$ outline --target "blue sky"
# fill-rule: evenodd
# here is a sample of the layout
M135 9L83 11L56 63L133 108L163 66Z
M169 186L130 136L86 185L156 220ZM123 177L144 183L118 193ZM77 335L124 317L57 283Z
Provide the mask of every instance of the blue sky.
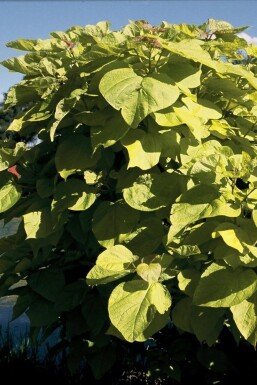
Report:
M20 56L22 52L5 47L6 42L20 38L49 38L48 34L53 31L64 31L74 25L94 24L99 21L106 20L111 21L113 29L118 29L127 24L128 20L146 19L152 24L157 25L164 20L170 23L186 23L201 24L211 18L225 20L236 26L250 25L247 33L252 37L257 37L257 1L240 1L184 0L178 1L168 0L164 1L152 0L145 1L137 0L123 1L119 0L105 1L72 0L68 1L4 1L0 1L1 22L0 27L0 61L13 56ZM0 66L0 94L7 91L9 87L21 80L21 75L15 74Z

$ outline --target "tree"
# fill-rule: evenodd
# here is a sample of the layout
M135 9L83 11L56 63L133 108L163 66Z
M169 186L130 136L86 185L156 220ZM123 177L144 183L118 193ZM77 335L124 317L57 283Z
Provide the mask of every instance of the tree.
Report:
M7 128L23 136L36 135L42 141L30 149L19 142L1 150L0 199L1 218L8 222L20 217L21 221L16 234L0 240L0 295L14 293L19 296L14 309L14 319L26 310L35 337L42 329L46 336L60 326L63 346L68 346L72 363L85 355L97 379L113 365L122 346L128 346L124 340L131 343L147 341L159 331L171 323L180 330L194 334L198 340L213 346L226 324L236 337L240 336L255 346L257 335L256 295L257 288L256 269L257 265L256 228L257 224L256 101L256 48L236 35L247 27L234 28L228 23L209 19L205 25L175 25L164 22L159 26L153 26L143 20L131 22L120 31L111 31L107 22L72 28L65 32L54 32L48 40L19 40L9 43L9 47L29 51L26 55L1 62L6 68L24 73L24 80L10 89L5 103L6 109L30 104ZM6 170L15 164L21 178L8 174ZM12 288L20 280L26 282L22 287Z

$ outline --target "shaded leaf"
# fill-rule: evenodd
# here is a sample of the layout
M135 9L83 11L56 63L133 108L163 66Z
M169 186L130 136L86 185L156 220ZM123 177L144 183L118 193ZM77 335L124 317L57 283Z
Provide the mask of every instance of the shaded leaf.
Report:
M201 276L200 280L196 288L193 299L193 303L197 305L213 307L230 307L238 304L242 302L246 299L252 296L257 289L257 277L255 273L252 269L245 269L240 267L233 269L221 264L212 263L204 272Z
M135 181L132 186L127 188L123 189L123 195L126 202L132 207L137 210L144 211L154 211L159 209L163 207L167 207L176 200L176 198L180 195L184 188L186 183L186 179L185 177L175 173L169 173L155 174L144 174L139 176Z
M77 179L71 178L66 181L60 182L57 186L53 197L54 197L52 204L52 210L55 212L59 212L63 211L67 209L75 211L81 211L86 210L95 202L96 198L95 191L93 187L89 186L84 182Z
M97 208L94 213L92 229L95 236L97 240L102 246L107 247L113 246L114 244L121 243L128 237L135 227L139 219L139 213L135 210L134 210L123 201L118 201L116 202L102 202Z
M234 320L240 332L246 340L250 342L254 346L256 346L257 340L257 292L253 296L230 308L233 315Z
M71 136L67 139L61 142L57 149L55 158L55 162L57 170L60 174L62 178L67 179L67 177L77 172L82 171L95 165L97 160L97 156L95 155L93 156L90 140L86 137L80 134L76 134Z
M28 280L28 283L32 290L46 299L50 301L54 301L58 294L61 292L65 285L65 277L62 271L51 269L42 269L31 274Z
M195 186L181 195L177 200L177 201L172 207L170 219L173 226L171 227L170 232L171 237L176 234L188 225L197 221L203 218L208 218L223 215L230 217L236 217L240 215L241 211L240 205L233 202L229 202L219 193L219 186L202 184Z

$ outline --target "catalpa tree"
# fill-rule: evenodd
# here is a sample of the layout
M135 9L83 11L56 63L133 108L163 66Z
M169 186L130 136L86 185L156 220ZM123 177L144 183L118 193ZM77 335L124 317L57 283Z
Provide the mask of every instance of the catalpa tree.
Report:
M65 32L53 32L48 40L19 40L8 43L8 47L28 51L26 55L5 60L2 64L10 70L24 73L24 79L9 90L4 108L21 107L21 112L7 128L23 136L38 137L37 145L29 147L23 142L2 140L0 154L0 217L6 224L19 223L12 235L0 239L0 295L5 296L11 293L19 295L12 314L14 319L25 311L30 319L32 333L36 336L42 329L46 335L61 326L62 343L74 357L85 355L98 377L100 356L108 357L100 371L106 371L115 360L115 350L119 340L144 342L170 323L181 331L193 333L199 341L211 345L216 342L223 327L227 325L236 338L244 338L255 347L257 339L257 244L257 150L256 145L257 103L257 48L236 35L247 27L233 28L229 23L211 20L200 26L163 23L155 27L143 20L131 22L119 31L112 31L108 22L72 28ZM16 174L7 171L16 164Z

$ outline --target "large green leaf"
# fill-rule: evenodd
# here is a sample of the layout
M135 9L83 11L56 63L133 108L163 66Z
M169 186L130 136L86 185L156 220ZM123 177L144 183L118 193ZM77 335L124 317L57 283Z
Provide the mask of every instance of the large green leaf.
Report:
M246 232L241 228L231 223L222 223L222 224L218 226L212 234L213 238L216 238L220 236L226 244L227 245L237 250L241 253L243 253L245 249L246 244L254 244L255 242L255 237L253 234L249 234Z
M181 152L182 164L186 164L190 162L190 165L194 164L197 161L201 161L205 157L215 154L221 154L228 157L234 154L231 148L227 146L223 146L218 140L210 139L199 144L193 143L187 138L181 140Z
M150 217L140 220L136 226L131 234L124 240L124 244L133 252L141 256L147 255L151 253L162 243L162 239L164 234L164 230L163 225L161 219L154 216L150 216ZM151 235L154 234L154 237Z
M227 176L234 179L240 178L247 181L249 178L251 173L252 173L254 165L254 161L253 160L249 154L243 151L242 154L237 154L233 155L228 158L228 163L226 167L226 176Z
M138 167L143 170L147 170L158 164L161 153L162 147L161 135L154 133L148 133L142 130L138 129L136 130L131 130L121 141L123 146L125 146L128 152L129 158L128 168L133 167Z
M218 119L222 116L221 112L217 107L217 106L209 101L199 99L197 103L193 102L189 97L185 97L181 99L185 105L178 106L173 108L179 120L183 123L187 125L194 136L199 141L203 138L209 137L210 133L208 128L205 124L211 119Z
M97 208L94 213L92 229L95 236L97 240L102 246L107 247L113 246L114 244L121 243L130 235L135 227L139 219L139 212L135 211L123 201L119 201L115 202L102 202Z
M30 122L38 122L46 120L50 117L51 117L51 112L49 111L47 103L46 104L42 103L42 104L37 103L27 110L28 109L26 109L14 119L12 121L8 127L8 131L21 131L26 128L33 123ZM53 78L50 78L50 85L48 84L47 79L44 78L46 85L42 88L47 88L51 86L53 82Z
M132 264L139 258L132 253L132 252L122 245L116 245L109 248L100 254L97 259L96 264L90 271L87 276L87 281L88 285L94 285L107 283L113 281L130 273L135 271L135 266Z
M180 272L177 277L178 281L178 285L179 289L189 296L192 297L194 293L196 287L199 281L200 275L201 275L199 271L194 269L185 269Z
M161 153L161 157L173 159L176 159L180 152L180 143L179 145L180 138L179 134L174 131L168 129L166 130L162 130L160 138L162 145Z
M62 271L58 270L50 269L43 269L37 271L30 275L29 280L28 278L28 283L32 290L46 299L50 301L54 301L58 294L61 292L65 285L65 277Z
M106 306L103 299L99 296L97 292L91 292L87 293L82 304L81 309L83 315L85 319L86 323L90 329L91 335L96 337L100 334L103 327L105 327L108 318L108 314Z
M41 178L37 180L36 185L37 192L40 197L44 199L50 197L52 194L54 189L54 185L55 181L54 178Z
M222 330L224 324L225 310L221 308L210 308L204 307L192 306L191 313L191 323L193 331L200 342L206 342L210 346L216 343L219 335Z
M59 101L59 102L56 106L55 114L54 116L56 120L51 124L50 129L50 137L53 142L55 134L55 133L60 123L65 117L68 113L69 114L72 109L75 105L77 101L78 97L76 96L70 96Z
M212 91L221 93L223 95L227 98L237 98L241 96L245 95L246 91L239 88L236 84L232 79L224 78L215 78L211 77L206 80L206 84Z
M160 111L152 113L151 115L151 117L152 115L156 122L159 126L168 127L172 127L179 126L181 125L181 121L178 117L174 110L174 108L175 107L171 106Z
M230 309L233 315L234 320L240 332L246 340L250 342L255 347L257 343L257 293L256 293L251 297L234 306Z
M185 63L181 63L177 62L179 63L168 63L164 66L162 67L161 71L167 74L175 81L178 86L178 87L185 88L195 88L200 86L201 82L201 76L202 72L200 68L189 63L183 62Z
M81 280L76 280L76 281L66 285L65 286L61 291L59 291L55 298L55 310L58 312L66 312L71 310L75 308L80 305L83 301L88 290L88 288L84 279L79 279Z
M179 98L179 90L172 79L166 75L160 74L152 74L146 77L139 76L130 68L120 68L106 73L101 80L99 86L100 91L109 104L113 106L116 110L121 110L122 116L130 127L136 128L141 121L148 115L153 112L163 109L173 104Z
M255 89L257 89L257 80L253 73L250 71L246 70L243 66L239 66L228 63L217 62L214 67L217 71L218 72L222 74L227 74L236 75L240 78L243 78L247 80L251 86Z
M174 107L174 111L181 124L186 124L194 137L200 142L203 138L207 138L210 134L210 133L207 126L203 123L201 119L197 116L185 106L181 106L179 107Z
M132 207L137 210L144 211L154 211L164 207L168 206L175 201L175 200L181 193L184 190L186 182L186 178L176 173L167 173L155 174L144 174L138 177L135 181L132 186L127 188L123 189L123 195L126 202Z
M40 99L39 93L33 88L27 87L27 85L26 81L23 81L18 84L14 86L13 86L9 89L5 103L6 108L17 106L23 106L27 103L30 103L32 99L33 100L36 101Z
M243 31L248 28L247 26L235 28L231 24L227 22L222 20L218 20L210 18L209 17L207 24L207 29L211 34L215 34L219 36L221 34L234 34Z
M82 171L95 165L97 161L97 155L93 155L90 140L85 136L79 134L75 134L61 142L57 149L55 158L55 162L57 170L63 179L67 179L68 176L80 171Z
M212 119L220 119L222 116L222 111L215 104L208 100L198 98L197 103L192 100L192 99L188 97L184 97L183 96L182 101L187 107L190 112L195 116L201 119L202 122L205 123L209 120Z
M34 75L38 74L38 70L36 68L32 68L26 60L26 57L22 56L18 56L20 57L16 57L5 60L1 62L1 65L5 66L7 68L11 71L14 71L19 72L23 74L30 75Z
M220 309L194 306L191 299L187 297L188 298L184 298L177 303L172 312L172 319L176 327L180 328L182 330L192 333L194 333L200 342L205 342L209 345L213 345L216 341L223 326L224 316L224 309Z
M97 351L95 353L88 356L88 363L90 366L94 375L95 380L100 380L115 364L117 360L117 353L114 346L110 344L109 345L102 347Z
M163 48L168 51L187 59L192 60L195 62L203 64L208 67L215 68L215 61L212 60L210 55L207 51L202 48L202 41L195 39L183 39L183 41L177 42L170 41L168 42L160 38L158 38ZM153 35L149 35L150 38L157 38Z
M207 51L202 48L202 42L196 39L192 39L184 40L180 42L168 42L158 37L158 40L163 48L182 57L186 58L205 65L206 66L213 69L219 73L224 74L231 74L237 75L244 78L257 90L257 81L255 77L252 72L248 71L240 66L236 66L230 63L225 63L219 62L212 60L210 55ZM156 35L149 35L148 34L149 38L156 39Z
M57 186L53 196L54 198L52 204L52 208L54 212L59 212L63 211L67 209L75 211L82 211L87 209L96 201L96 196L94 187L88 185L84 182L75 178L71 178L66 181L60 182Z
M91 128L91 135L92 147L94 148L94 152L99 146L108 147L114 145L116 142L125 136L129 129L129 127L120 114L118 114L115 110L106 122L102 125L97 125Z
M30 321L31 328L32 327L39 327L39 328L50 325L58 320L59 314L55 311L54 307L54 303L47 300L41 297L38 297L36 301L35 301L30 305L28 311L27 309L26 313Z
M193 180L199 181L202 183L215 183L219 184L221 183L226 184L225 173L225 167L227 163L226 157L219 154L212 154L210 155L204 156L199 160L195 161L191 168L189 163L188 165L189 169L188 171L189 175L195 179Z
M216 263L212 263L204 272L201 276L199 283L196 288L193 299L194 304L202 306L215 307L230 307L240 303L252 296L257 289L257 276L253 269L245 269L240 267L233 269L225 265Z
M17 142L15 148L9 148L6 146L6 142L2 141L1 140L0 157L0 172L6 169L11 166L20 158L23 153L25 149L25 144L22 142Z
M53 231L53 225L51 213L50 209L46 208L36 211L30 212L23 215L24 224L24 228L28 239L33 238L31 239L38 238L45 238L51 235Z
M240 205L226 200L219 191L219 186L215 185L205 185L204 184L195 186L181 195L177 200L177 203L173 204L170 218L172 225L169 236L171 238L188 225L197 221L200 219L214 217L221 215L231 217L236 217L240 215L241 211Z
M157 282L150 284L142 280L135 280L133 281L119 284L113 291L109 299L109 303L108 307L110 319L115 328L121 333L126 340L130 342L139 341L143 341L147 339L165 325L169 319L169 313L168 311L171 305L171 298L167 289L161 284Z
M141 263L137 266L136 271L139 276L144 280L149 283L158 282L159 279L161 274L162 268L162 266L158 263L154 263L154 262L149 264L145 263Z
M18 39L14 41L12 41L7 43L7 47L13 48L24 51L38 51L42 50L45 51L50 50L48 51L57 50L62 50L66 48L66 46L65 42L64 42L59 39L44 39L46 40L38 39Z
M33 302L37 300L39 296L34 292L30 290L29 289L28 293L24 293L22 296L18 296L18 297L13 307L12 316L12 320L14 320L20 316L24 314L24 313L29 307Z
M11 208L11 207L15 205L16 202L18 202L21 196L21 190L20 186L15 184L10 178L3 176L4 177L0 177L0 213L4 212Z
M179 301L175 306L172 311L172 320L176 327L177 327L184 331L191 333L193 333L193 329L191 323L191 310L192 302L190 298L186 297Z

